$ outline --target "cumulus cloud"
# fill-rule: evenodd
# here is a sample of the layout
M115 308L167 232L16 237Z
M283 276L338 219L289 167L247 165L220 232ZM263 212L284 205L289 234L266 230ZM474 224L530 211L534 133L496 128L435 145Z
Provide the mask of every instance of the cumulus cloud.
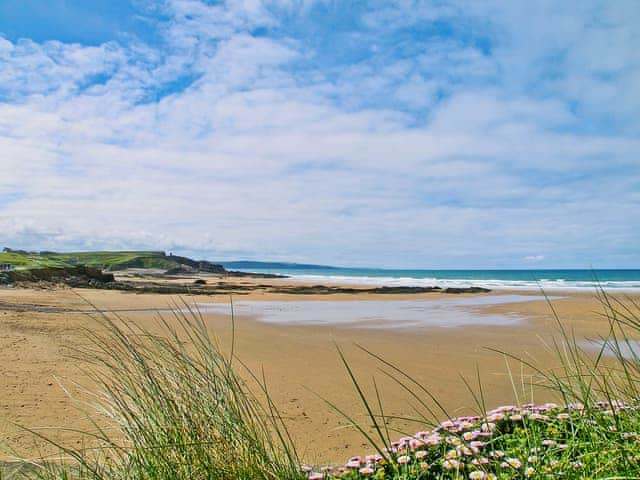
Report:
M554 266L627 266L638 262L637 244L640 221L627 213L638 209L639 133L632 116L640 111L640 93L630 87L640 75L637 50L630 47L638 37L636 4L581 2L572 11L554 2L504 7L473 2L384 2L384 8L335 9L331 2L231 1L214 5L200 0L167 0L158 13L158 43L148 44L130 37L96 46L0 38L0 226L4 243L31 248L164 248L217 258L250 257L326 263L417 267L500 267L554 261ZM327 26L327 16L340 27Z

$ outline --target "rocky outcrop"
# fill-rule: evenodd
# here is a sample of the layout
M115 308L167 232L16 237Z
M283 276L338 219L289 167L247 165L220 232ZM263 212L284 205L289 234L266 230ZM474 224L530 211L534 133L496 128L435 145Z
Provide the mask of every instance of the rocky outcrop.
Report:
M267 273L259 273L236 271L227 271L227 276L234 277L246 277L250 278L273 279L279 279L290 278L286 275L275 274Z
M450 288L443 289L437 286L418 287L404 286L387 286L367 288L346 287L340 286L314 285L312 286L302 285L287 285L289 286L273 287L271 291L275 293L302 294L333 294L337 293L348 294L399 294L442 293L450 294L473 293L489 293L491 290L479 287L472 287Z
M444 289L444 293L454 294L467 293L487 293L492 290L480 287L471 287L451 287Z
M33 283L39 283L43 282L51 284L62 284L78 288L102 288L115 280L113 275L109 273L104 273L100 270L82 265L77 266L40 268L27 270L19 270L0 273L0 284Z
M225 274L228 273L223 266L219 264L215 264L204 260L193 260L187 257L172 255L170 255L165 257L180 265L175 269L169 270L167 274L172 271L177 269L181 269L180 273L202 273Z

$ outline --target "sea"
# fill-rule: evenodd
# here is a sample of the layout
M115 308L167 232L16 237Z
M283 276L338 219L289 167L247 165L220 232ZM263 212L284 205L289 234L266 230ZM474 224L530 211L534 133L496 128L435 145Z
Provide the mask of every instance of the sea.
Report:
M562 291L594 291L598 289L620 292L640 292L640 269L565 269L481 270L461 270L391 269L328 267L309 265L244 265L240 268L233 264L225 264L226 267L259 273L268 273L285 275L300 281L327 284L351 284L381 286L418 286L463 287L477 286L495 290Z

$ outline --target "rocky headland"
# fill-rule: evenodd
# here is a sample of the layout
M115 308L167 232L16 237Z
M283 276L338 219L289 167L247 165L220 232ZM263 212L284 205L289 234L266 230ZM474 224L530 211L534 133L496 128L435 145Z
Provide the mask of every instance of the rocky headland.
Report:
M415 294L436 292L450 294L473 293L485 293L491 291L481 287L443 288L436 286L414 287L402 286L362 287L320 285L244 282L243 279L285 279L285 275L228 270L221 264L160 252L78 252L74 253L34 252L6 248L0 255L0 264L6 267L0 273L0 285L29 288L85 288L179 295L190 294L212 295L219 294L244 294L256 291L272 293L303 295L356 294ZM238 282L229 281L236 278Z

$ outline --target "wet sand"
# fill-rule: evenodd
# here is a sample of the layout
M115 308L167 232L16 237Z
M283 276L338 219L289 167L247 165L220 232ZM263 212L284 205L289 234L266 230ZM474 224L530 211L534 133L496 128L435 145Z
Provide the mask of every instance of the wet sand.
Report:
M274 399L286 420L305 460L310 463L341 462L349 456L370 451L358 434L345 426L346 422L311 391L316 392L351 414L362 413L362 408L337 354L334 341L340 346L370 394L373 374L382 393L387 415L413 415L411 405L415 403L396 383L380 373L380 364L354 345L359 344L401 367L430 389L452 415L470 411L475 403L458 375L463 375L474 383L478 367L487 406L531 400L532 390L522 387L520 366L511 361L511 368L516 377L517 393L506 373L505 358L488 349L502 350L548 366L554 365L554 359L543 345L558 329L547 303L538 299L490 306L467 306L471 315L488 318L509 318L517 321L500 324L466 324L453 327L427 323L401 328L380 328L380 318L373 323L327 322L303 325L260 321L260 313L240 311L235 321L237 355L254 370L264 369ZM13 422L33 428L54 427L89 429L91 424L77 410L77 400L83 398L74 383L86 383L75 362L69 358L70 349L87 345L81 329L95 327L95 322L83 312L88 309L85 299L101 309L127 310L121 313L128 320L155 329L155 311L169 308L180 299L164 295L127 293L96 290L22 290L0 289L0 438L5 438L23 457L54 452L12 426ZM602 308L592 293L554 292L553 304L564 323L583 338L594 338L606 332L606 323L601 317ZM315 302L342 302L450 302L453 296L436 293L409 295L312 295L298 296L258 292L234 297L238 307L243 302L296 301L296 308L313 307ZM222 345L230 345L231 322L223 310L205 313L206 322L219 338ZM79 434L49 430L48 434L67 444L80 444ZM186 302L229 304L228 296L186 297ZM482 296L539 295L533 292L500 292ZM398 423L397 428L412 432L421 429L418 424ZM535 401L545 401L549 393L536 391ZM2 305L24 305L23 311L8 309Z

